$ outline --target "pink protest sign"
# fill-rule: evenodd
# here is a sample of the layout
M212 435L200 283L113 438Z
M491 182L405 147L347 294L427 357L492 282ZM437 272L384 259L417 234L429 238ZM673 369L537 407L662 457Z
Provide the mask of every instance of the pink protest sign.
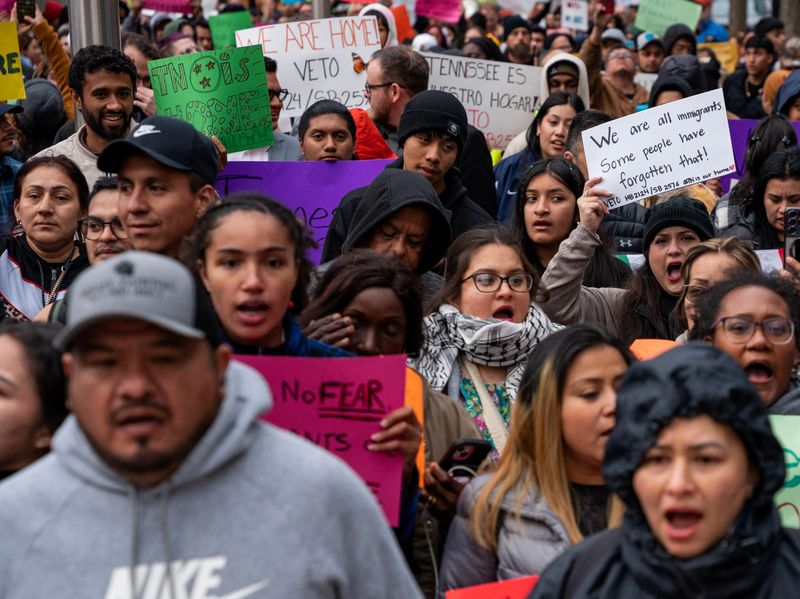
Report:
M432 18L448 23L458 23L460 19L462 9L460 0L417 0L414 10L416 14Z
M274 408L262 417L266 421L293 432L326 449L346 462L365 482L373 492L391 526L397 526L399 521L403 456L372 452L366 449L372 434L380 430L379 422L390 412L404 405L405 385L405 356L392 356L345 358L304 358L237 355L236 359L257 369L269 382L274 401Z
M142 0L142 8L150 9L158 11L178 13L191 13L190 0Z
M539 578L538 575L485 584L448 591L445 593L446 599L525 599L533 589Z

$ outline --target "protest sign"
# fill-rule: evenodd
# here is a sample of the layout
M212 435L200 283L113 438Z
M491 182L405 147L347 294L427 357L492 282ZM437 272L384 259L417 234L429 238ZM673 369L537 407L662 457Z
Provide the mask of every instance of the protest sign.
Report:
M390 7L390 10L394 16L397 33L397 39L398 43L402 43L408 40L412 40L415 36L416 32L413 28L410 21L408 11L404 4L399 4Z
M786 470L786 476L783 487L775 496L775 502L778 507L779 514L783 527L800 528L800 416L778 415L769 416L771 426L774 434L783 447Z
M149 9L157 11L175 13L190 14L191 12L190 0L141 0L141 7L144 9Z
M448 591L444 594L446 599L523 599L529 596L539 578L538 575L525 577L490 583Z
M275 407L261 418L292 432L322 447L346 462L369 486L384 511L390 526L397 526L399 519L403 458L401 454L374 453L365 448L371 443L370 436L380 430L379 422L392 411L404 405L405 359L404 355L350 358L307 358L237 355L236 359L257 369L269 383Z
M291 92L284 102L282 116L289 117L299 116L314 102L324 99L337 100L349 108L366 107L367 102L363 92L366 81L366 66L372 54L381 48L377 20L374 16L364 17L347 17L276 24L236 31L236 46L258 45L264 55L273 58L278 64L281 84Z
M739 62L739 51L736 39L732 39L727 42L708 42L698 44L698 49L709 49L713 51L727 73L733 73L736 69Z
M658 77L658 73L637 73L634 78L634 81L646 89L648 92L651 91L654 84Z
M386 160L367 161L311 162L230 162L217 179L217 192L223 197L236 192L253 191L264 194L277 200L292 210L304 222L308 225L321 248L334 213L344 195L355 188L367 185L392 161ZM309 251L309 257L315 264L319 263L321 249Z
M429 84L428 89L442 90L451 93L463 104L467 112L469 123L483 132L490 149L504 149L514 136L529 127L539 100L541 68L493 61L422 52L430 67Z
M458 23L462 12L460 0L417 0L415 6L415 13L418 15L436 19L446 23Z
M0 101L26 98L21 65L20 52L17 34L16 24L11 22L0 22Z
M670 25L681 23L687 25L691 30L695 30L699 20L702 9L702 5L686 0L640 0L634 27L643 31L650 31L662 37Z
M230 152L269 146L273 143L269 100L264 62L258 47L225 49L177 56L149 62L148 66L158 114L175 117L193 124L201 132L209 136L216 135Z
M221 49L236 46L235 31L252 27L252 20L249 11L238 11L236 12L223 13L209 18L209 26L211 30L212 40L215 49Z
M588 31L589 25L589 17L588 4L587 0L563 0L562 5L562 12L561 23L562 27L566 27L574 30L584 32Z
M705 93L629 115L583 132L582 139L590 177L603 177L600 187L614 195L604 200L608 208L616 208L659 193L676 189L730 173L736 170L730 139L722 89L717 89Z

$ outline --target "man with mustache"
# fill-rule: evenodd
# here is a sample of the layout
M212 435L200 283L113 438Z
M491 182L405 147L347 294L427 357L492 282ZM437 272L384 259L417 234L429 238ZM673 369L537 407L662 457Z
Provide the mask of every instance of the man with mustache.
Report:
M6 233L10 232L15 220L13 212L13 191L15 176L23 164L11 157L16 148L16 135L9 114L18 113L24 109L20 106L0 102L0 232Z
M63 155L74 161L81 169L91 187L102 174L97 165L97 157L111 141L125 138L130 129L136 85L137 74L135 64L120 51L106 46L94 45L80 50L73 59L69 71L68 80L74 102L85 122L81 128L65 140L40 152L37 156Z

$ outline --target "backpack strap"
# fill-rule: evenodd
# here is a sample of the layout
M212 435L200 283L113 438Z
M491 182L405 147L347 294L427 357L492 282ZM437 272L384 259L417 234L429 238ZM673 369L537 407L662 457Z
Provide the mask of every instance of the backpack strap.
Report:
M584 550L579 552L573 563L565 582L562 595L562 599L571 599L576 596L581 583L585 581L592 565L605 556L618 544L622 536L621 527L608 530L600 535L590 543L586 545Z

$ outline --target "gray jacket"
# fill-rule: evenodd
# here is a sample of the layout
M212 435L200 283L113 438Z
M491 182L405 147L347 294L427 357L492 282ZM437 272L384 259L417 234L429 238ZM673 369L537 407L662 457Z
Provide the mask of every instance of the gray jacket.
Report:
M792 379L788 392L775 401L772 405L768 406L767 411L770 415L800 415L800 382L796 379Z
M480 546L471 534L469 516L474 501L482 488L492 478L490 473L476 478L467 485L460 497L456 514L448 533L440 575L440 591L536 574L540 574L548 565L571 545L564 525L554 514L536 488L529 490L520 511L521 518L518 526L514 511L520 490L512 491L503 499L497 540L498 550L494 553Z
M590 288L582 285L582 279L596 248L601 244L600 238L579 224L560 245L557 253L551 260L542 276L540 286L547 294L546 300L537 302L551 320L564 325L583 323L596 323L604 325L612 335L619 335L621 320L620 310L627 291L623 289L613 288Z
M266 382L253 369L233 362L226 376L226 395L214 422L170 479L154 487L138 488L121 478L98 456L72 415L56 434L53 453L0 484L0 598L9 599L40 597L142 598L173 597L235 597L372 598L421 596L374 497L348 467L329 453L291 433L261 422L258 416L272 405Z

